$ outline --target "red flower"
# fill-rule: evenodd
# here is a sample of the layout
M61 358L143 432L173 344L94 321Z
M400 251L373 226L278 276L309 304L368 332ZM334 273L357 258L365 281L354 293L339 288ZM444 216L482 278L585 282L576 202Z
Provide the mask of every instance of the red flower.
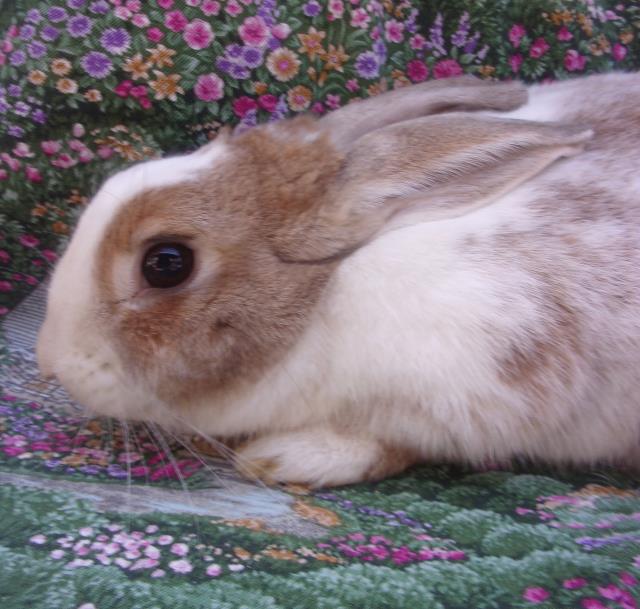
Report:
M410 80L415 83L420 82L426 80L429 74L428 68L421 60L414 59L408 63L406 72Z
M569 71L580 71L584 69L587 59L587 57L579 54L578 51L572 49L567 51L565 55L564 62L564 67Z
M233 108L234 112L239 118L243 118L247 113L258 108L258 103L253 99L247 96L242 96L233 101Z
M125 80L116 86L114 90L117 95L124 98L128 97L132 88L134 87L133 81L129 80Z
M531 46L529 53L531 58L540 58L549 50L550 46L543 37L539 37L541 38L536 39Z
M261 108L271 113L275 111L278 102L278 98L274 95L270 94L263 94L258 99L258 103Z
M436 79L446 78L461 75L463 72L462 68L456 60L452 59L440 60L435 66L434 65L433 74Z

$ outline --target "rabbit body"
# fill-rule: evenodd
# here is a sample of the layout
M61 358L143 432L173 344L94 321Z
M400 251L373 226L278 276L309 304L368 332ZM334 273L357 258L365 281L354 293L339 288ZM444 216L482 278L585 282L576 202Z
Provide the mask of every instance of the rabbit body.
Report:
M639 463L640 450L640 107L640 75L611 74L528 88L529 103L509 112L482 111L478 117L577 124L594 131L583 152L563 158L483 206L435 218L419 201L391 218L371 239L336 264L297 338L262 374L215 395L215 409L206 395L186 400L180 415L189 429L217 436L250 435L238 457L239 468L266 479L325 485L348 483L392 474L415 462L434 459L480 463L523 457L559 464ZM149 405L142 418L167 422Z

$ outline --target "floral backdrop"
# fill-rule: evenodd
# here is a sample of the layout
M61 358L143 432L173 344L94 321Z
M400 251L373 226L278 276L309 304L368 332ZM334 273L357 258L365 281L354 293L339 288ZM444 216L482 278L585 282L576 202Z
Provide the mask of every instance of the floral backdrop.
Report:
M32 358L4 337L0 326L0 605L5 609L183 609L497 609L539 607L546 609L633 609L640 605L640 494L637 479L614 472L561 473L527 470L471 472L444 466L423 467L382 483L312 493L303 488L264 489L239 480L202 439L166 438L156 429L82 418L60 388L39 381ZM481 77L542 82L595 72L638 69L640 65L640 4L607 0L396 0L297 0L286 2L271 0L0 0L0 315L10 327L11 311L45 278L87 201L106 175L139 160L189 150L214 137L223 123L242 129L300 113L324 114L352 101L422 81L471 73Z
M278 2L274 0L73 0L50 2L4 1L0 21L0 288L0 315L5 314L46 275L82 207L104 177L125 164L163 154L191 149L212 137L221 124L237 124L241 128L303 112L322 114L358 98L421 81L472 73L484 78L542 81L613 69L632 69L640 64L640 6L637 2L528 0L467 2L458 0L403 1L347 0Z

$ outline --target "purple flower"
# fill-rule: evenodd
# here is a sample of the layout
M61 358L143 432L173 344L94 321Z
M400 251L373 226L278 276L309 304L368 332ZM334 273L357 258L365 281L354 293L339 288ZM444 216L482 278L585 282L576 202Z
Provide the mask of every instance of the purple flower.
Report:
M100 39L101 43L106 50L115 55L120 55L128 49L131 41L131 38L127 31L123 28L110 28L105 30Z
M475 50L477 46L480 37L480 33L476 32L472 38L467 41L465 45L463 50L465 54L472 54Z
M267 43L268 48L271 50L276 50L276 49L281 47L282 46L280 40L276 39L278 38L271 36L273 37L270 37Z
M368 79L373 79L379 76L379 68L380 68L377 55L371 51L362 52L357 58L356 63L356 70L361 77Z
M49 20L54 23L58 22L63 21L68 17L66 9L62 7L56 6L52 6L48 11L47 16Z
M229 57L233 58L237 58L241 57L243 52L243 48L240 45L236 44L230 44L226 49L226 53Z
M249 70L243 66L236 64L231 65L230 73L233 78L240 80L244 79L249 78L250 74Z
M103 53L94 51L87 54L82 58L81 63L84 70L91 76L95 78L104 78L112 71L113 65L110 59Z
M10 106L9 105L4 99L0 99L0 114L2 114L6 113Z
M10 55L10 61L11 65L16 66L22 65L26 60L26 54L21 50L17 50Z
M67 0L67 6L70 8L75 9L79 9L83 7L86 3L86 0Z
M48 42L53 41L58 38L59 34L60 34L59 30L54 27L50 25L45 25L40 33L40 37L44 40Z
M245 47L243 51L242 58L246 66L250 68L255 68L262 64L263 59L263 55L261 50L257 48L253 47Z
M92 27L92 21L87 17L83 15L78 15L68 20L67 26L67 30L72 37L75 38L85 37L91 31Z
M465 11L460 18L458 26L458 30L451 36L451 40L452 44L458 47L464 46L467 41L467 35L468 37L470 23L469 22L469 13Z
M7 91L8 95L15 97L19 97L22 93L22 89L19 85L13 84L12 84L8 86Z
M23 25L20 29L20 38L26 41L32 39L35 34L36 30L34 26L29 24Z
M16 115L24 117L29 115L31 108L29 105L22 101L18 101L14 106L14 110L13 110Z
M24 134L24 129L16 125L11 125L8 129L8 134L12 136L12 137L21 138Z
M33 41L29 43L27 48L30 56L35 59L39 59L45 55L47 50L46 46L42 43L38 41Z
M216 62L216 67L220 70L224 72L228 73L230 72L233 65L233 64L230 60L223 58L218 58Z
M378 59L378 63L381 64L386 60L387 54L387 48L385 42L381 39L379 39L373 43L372 47Z
M109 9L109 4L104 0L97 0L90 5L89 9L92 13L96 14L100 14L102 15L108 13Z
M428 49L433 51L435 56L446 55L446 51L444 48L443 25L443 18L442 14L438 13L433 25L429 30L430 38L425 45Z
M41 21L42 17L41 13L36 9L32 9L27 12L26 19L27 22L35 24Z
M304 14L308 17L315 17L320 13L321 9L321 5L315 0L311 0L304 5L303 10Z

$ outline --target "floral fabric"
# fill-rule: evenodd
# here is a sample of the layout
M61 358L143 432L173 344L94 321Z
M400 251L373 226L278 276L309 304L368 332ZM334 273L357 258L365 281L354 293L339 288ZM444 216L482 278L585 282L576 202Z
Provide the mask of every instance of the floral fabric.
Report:
M640 603L640 481L616 472L563 473L528 470L470 472L444 466L422 467L381 483L313 493L303 488L265 489L240 481L197 437L178 443L155 430L82 419L60 388L39 382L32 359L3 338L0 329L0 605L5 609L301 609L497 609L518 608L571 609L636 608ZM616 69L631 70L640 67L640 7L636 2L535 0L489 1L263 0L7 0L0 9L0 317L4 317L43 280L89 197L108 174L142 159L189 150L214 137L222 123L241 129L304 112L324 114L352 101L412 83L470 73L483 77L538 82Z

